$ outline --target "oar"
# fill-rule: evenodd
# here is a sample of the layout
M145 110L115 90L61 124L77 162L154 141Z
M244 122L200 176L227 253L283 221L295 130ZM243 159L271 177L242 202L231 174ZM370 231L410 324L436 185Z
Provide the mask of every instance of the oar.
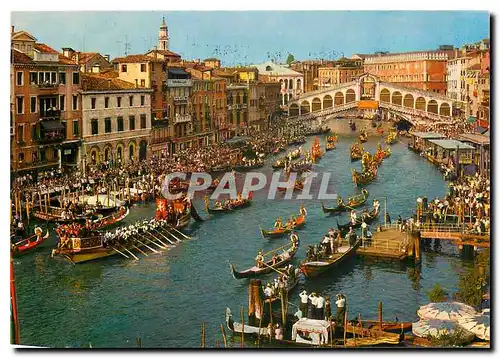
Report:
M168 247L168 245L163 242L158 238L152 234L148 231L146 231L146 233L160 242L164 245ZM175 246L175 245L172 241L171 242L168 237L165 237L165 240L166 238L168 242L170 242L171 246Z
M140 252L146 256L148 256L145 252L138 247L132 244L132 246L138 250Z
M270 265L268 265L264 262L262 261L261 263L267 267L268 267L275 271L281 275L285 275L283 274L285 273L281 272Z
M141 234L138 233L138 235L149 242L154 244L160 248L161 249L167 248L168 250L168 247L159 245L159 244L151 240L145 236Z
M166 244L163 242L157 237L153 235L147 231L144 231L147 233L156 240L160 242L163 245L168 248L169 247L175 246L174 245L170 245L170 246L167 244Z
M111 248L120 254L127 258L129 258L127 255L118 250L114 247Z
M138 261L140 259L138 258L129 250L125 247L125 246L119 245L125 249L125 251L126 251Z
M192 239L192 238L186 235L180 231L178 230L174 227L170 226L170 228L174 230L186 239Z
M157 253L158 253L158 251L152 248L146 244L141 241L137 239L136 239L139 243L151 250L152 252Z
M164 235L161 231L158 230L153 228L152 230L156 231L159 234L168 241L172 244L176 244L174 242L170 241L170 239ZM182 241L173 235L172 236L179 242L180 242Z

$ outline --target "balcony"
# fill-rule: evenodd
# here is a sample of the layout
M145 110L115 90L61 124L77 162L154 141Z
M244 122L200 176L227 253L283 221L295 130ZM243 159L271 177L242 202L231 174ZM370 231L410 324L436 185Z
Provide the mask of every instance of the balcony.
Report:
M178 114L174 117L173 122L174 124L183 123L191 122L191 115L186 114L182 115Z
M165 84L167 88L184 87L192 87L192 80L190 79L168 79Z
M41 121L41 127L40 136L37 140L41 143L53 143L60 142L65 140L65 128L61 122L56 120L51 121Z
M40 118L43 119L49 119L58 120L60 119L61 111L57 109L48 109L50 110L40 111Z
M54 83L44 82L46 83L41 83L37 84L37 87L40 89L52 89L57 88L59 87L59 83Z
M173 97L174 101L174 103L179 104L187 104L188 100L188 96L182 96L178 97Z
M163 119L159 120L153 120L151 124L152 126L152 128L161 128L168 127L168 119Z

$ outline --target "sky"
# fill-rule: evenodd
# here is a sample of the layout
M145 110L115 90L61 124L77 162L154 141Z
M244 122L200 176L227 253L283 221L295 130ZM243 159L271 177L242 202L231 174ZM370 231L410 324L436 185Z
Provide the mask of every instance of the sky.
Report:
M458 46L490 37L489 13L476 11L306 11L246 11L232 12L182 11L160 12L155 11L139 12L88 12L12 12L11 21L16 30L26 30L42 42L61 52L61 47L71 47L75 50L108 54L113 58L123 56L127 42L129 54L145 53L156 45L161 18L165 15L170 37L170 50L180 54L186 59L217 57L227 66L242 64L260 63L272 59L282 62L286 61L287 54L291 53L298 59L350 57L354 53L372 53L376 51L398 52L435 49L442 44Z

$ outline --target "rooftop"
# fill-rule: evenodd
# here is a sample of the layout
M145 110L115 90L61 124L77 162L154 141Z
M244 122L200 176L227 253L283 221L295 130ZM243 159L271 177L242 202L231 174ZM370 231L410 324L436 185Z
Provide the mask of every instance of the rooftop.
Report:
M111 62L114 63L144 63L155 62L155 58L146 55L140 54L137 54L133 55L129 55L125 57L121 57L113 59Z
M34 48L40 52L42 53L53 54L59 54L58 52L49 46L45 44L39 43L35 43Z
M474 149L474 147L459 141L452 139L432 139L428 141L432 143L433 143L440 147L444 149L451 150L459 149Z
M489 145L490 143L490 139L489 135L481 134L473 134L467 133L469 134L463 134L459 135L459 139L465 141L471 142L476 144L485 145Z
M182 57L178 54L169 50L152 50L146 53L148 54L155 53L155 52L164 56L169 57L173 57L180 58Z
M121 90L136 89L135 84L115 78L111 78L102 76L97 74L85 74L81 73L82 85L83 85L85 80L84 91L94 91L117 90Z

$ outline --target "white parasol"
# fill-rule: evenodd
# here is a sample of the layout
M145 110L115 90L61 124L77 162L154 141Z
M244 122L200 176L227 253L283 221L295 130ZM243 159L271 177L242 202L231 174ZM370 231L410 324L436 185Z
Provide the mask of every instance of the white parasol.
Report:
M490 316L489 311L487 312L470 317L466 317L459 320L458 323L461 327L470 332L476 335L478 338L489 341L490 339Z
M417 315L422 319L429 320L437 319L438 320L457 321L462 318L470 317L476 315L477 313L474 308L470 306L460 302L439 302L435 303L431 303L427 305L423 306L417 311Z
M431 320L426 320L422 319L417 322L412 323L412 330L413 334L419 337L428 337L429 335L433 337L438 337L444 334L449 334L454 332L459 328L458 324L452 321L439 320L435 319Z

